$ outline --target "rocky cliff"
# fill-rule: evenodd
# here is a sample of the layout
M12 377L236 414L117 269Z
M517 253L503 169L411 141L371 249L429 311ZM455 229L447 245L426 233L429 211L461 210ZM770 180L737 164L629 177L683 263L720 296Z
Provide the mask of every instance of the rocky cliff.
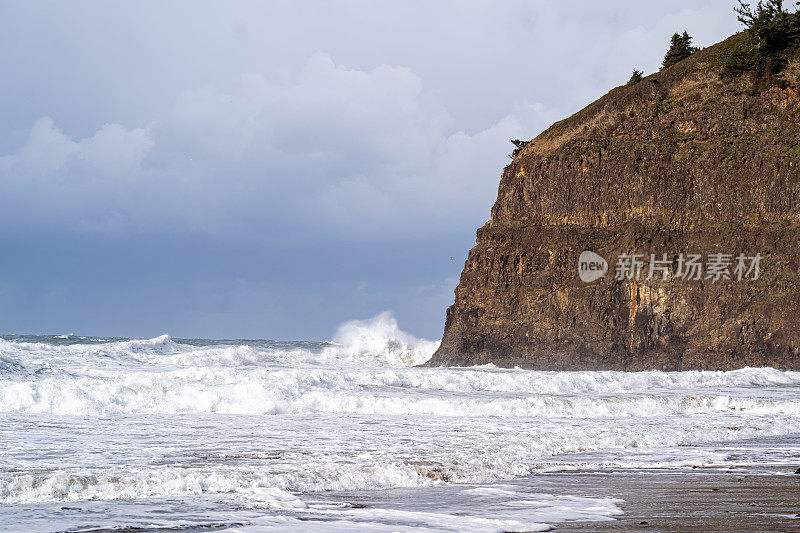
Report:
M529 143L504 171L489 222L477 231L477 245L470 251L455 294L455 303L448 309L442 344L427 365L469 365L486 363L542 369L728 369L755 365L800 370L800 62L792 58L778 77L767 81L749 75L726 75L724 63L749 36L740 33L634 85L617 88L573 116L555 124ZM589 250L608 260L608 273L596 281L584 282L579 276L579 256ZM754 258L760 253L759 270L737 271L737 257ZM700 275L685 275L690 255L700 256ZM624 268L628 256L642 270Z

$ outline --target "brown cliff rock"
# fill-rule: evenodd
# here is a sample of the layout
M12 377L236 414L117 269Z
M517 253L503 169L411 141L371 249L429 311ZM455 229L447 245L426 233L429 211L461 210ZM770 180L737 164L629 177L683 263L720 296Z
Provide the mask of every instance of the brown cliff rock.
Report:
M800 370L800 61L791 60L778 81L768 83L746 76L731 78L719 75L725 57L748 36L740 33L630 87L620 87L532 140L504 171L490 221L477 232L477 244L470 252L446 320L442 344L427 365L468 365L488 363L542 369L596 369L639 370L730 369L754 365ZM681 279L676 272L680 253L727 254L763 255L758 279ZM606 258L610 269L604 278L586 284L578 278L578 256L587 249ZM641 279L614 279L618 254L645 254ZM650 254L667 254L673 263L667 278L647 278Z

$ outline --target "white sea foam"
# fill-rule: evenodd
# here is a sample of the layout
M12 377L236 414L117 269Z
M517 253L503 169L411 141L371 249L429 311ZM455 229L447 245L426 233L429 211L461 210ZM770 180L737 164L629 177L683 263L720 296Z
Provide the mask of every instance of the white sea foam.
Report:
M239 414L335 413L406 415L597 418L602 417L656 417L710 413L745 412L750 415L777 415L800 416L800 401L793 386L800 375L767 369L749 369L725 373L609 373L491 372L472 370L395 368L356 369L352 368L200 366L141 370L87 368L30 379L0 380L0 411L78 415L97 415L117 413L218 413ZM747 393L756 382L785 390L784 394L763 395Z
M139 499L225 493L237 495L254 505L276 511L288 511L294 516L301 516L306 524L320 520L331 525L330 520L335 521L334 530L342 531L367 525L380 530L402 528L414 526L422 530L439 529L466 531L506 531L510 530L545 531L552 529L546 522L570 520L607 520L622 513L618 505L622 501L609 498L594 498L525 493L493 487L476 488L461 491L467 498L483 504L490 504L494 509L506 507L508 519L493 519L460 513L411 511L374 507L362 509L339 505L309 504L295 493L278 487L284 482L279 476L247 472L195 471L177 468L158 468L126 472L58 471L45 475L21 475L0 481L0 502L7 505L49 502L74 502L96 500ZM249 531L273 530L275 517L271 515L247 527L234 529Z
M59 470L42 475L29 474L6 476L0 482L0 503L8 504L42 502L54 502L102 499L106 500L140 498L208 493L242 493L268 503L276 502L280 505L297 507L298 498L268 483L269 479L250 474L198 471L176 468L159 468L155 469L143 469L133 472L98 472L78 469L67 471Z
M299 518L267 516L247 526L230 528L235 531L256 532L292 531L303 529L325 532L373 531L378 532L430 532L453 531L481 533L515 531L552 531L554 527L546 523L570 520L609 520L623 512L618 506L622 501L609 498L583 498L537 494L535 498L518 501L514 507L505 510L509 518L484 518L459 508L446 511L413 511L373 507L366 509L344 507L334 508L313 506Z
M354 320L341 324L333 338L334 345L327 348L322 353L322 357L337 360L350 360L362 363L370 363L379 365L400 367L417 365L429 360L439 345L439 341L431 341L417 338L401 330L396 320L387 311L367 321Z
M69 501L122 500L229 493L269 509L305 513L304 519L330 525L302 496L311 492L378 490L396 487L428 487L451 483L489 484L549 468L563 469L593 466L664 468L717 465L754 460L719 444L800 434L800 373L753 367L729 372L542 372L486 366L469 368L417 368L439 345L403 332L389 314L343 324L329 343L229 342L179 341L164 335L151 339L105 341L96 339L0 340L0 503L11 505ZM382 525L438 527L437 523L457 523L451 514L392 515L387 514ZM548 502L510 494L504 487L477 487L464 498L512 498L516 505L545 509ZM509 522L492 523L479 521L459 523L461 529L517 528ZM336 516L339 523L364 523L361 510L351 509ZM555 519L546 514L528 514L522 522L529 528ZM614 504L599 504L597 517L613 515ZM573 520L580 506L563 503ZM779 456L761 449L757 461Z
M166 366L269 366L279 362L290 365L305 364L351 364L363 366L407 367L419 364L429 359L440 343L418 338L401 330L393 316L387 312L365 321L355 320L344 323L337 329L332 342L320 343L312 349L307 346L314 343L296 343L291 347L278 343L253 346L242 344L220 344L200 346L178 343L166 334L154 338L95 343L53 344L41 342L19 342L0 339L0 357L24 365L56 361L66 368L81 368L95 362L101 362L101 368L114 363L129 366L139 363Z
M550 531L554 528L548 524L510 519L498 519L484 518L460 514L452 514L372 508L367 510L361 509L351 509L332 511L322 511L308 516L312 521L315 517L320 521L314 524L314 529L320 531L348 531L363 530L366 525L372 526L366 530L380 531L456 531L470 533L521 531L531 532L540 531ZM258 525L237 529L241 531L275 531L274 524ZM308 525L308 517L300 523L293 524L287 530ZM565 514L563 506L560 513L553 512L551 516L560 517ZM335 521L331 522L332 517Z
M257 472L230 470L193 469L168 467L97 471L89 469L57 469L43 474L15 473L0 476L0 504L94 500L108 500L203 494L233 493L265 503L287 507L300 507L297 498L287 491L360 490L431 485L432 481L422 476L410 465L362 465L352 468L331 464L320 465L303 472Z

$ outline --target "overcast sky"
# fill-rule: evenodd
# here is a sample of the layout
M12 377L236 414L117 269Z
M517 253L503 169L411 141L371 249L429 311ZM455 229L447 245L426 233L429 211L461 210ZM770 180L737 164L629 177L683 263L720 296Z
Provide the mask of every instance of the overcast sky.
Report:
M51 1L0 1L0 332L148 336L307 339L329 339L339 322L392 310L403 329L427 338L440 338L446 309L477 228L487 221L512 138L528 139L627 80L633 68L656 71L673 32L688 30L699 46L708 46L739 30L731 1L390 1Z

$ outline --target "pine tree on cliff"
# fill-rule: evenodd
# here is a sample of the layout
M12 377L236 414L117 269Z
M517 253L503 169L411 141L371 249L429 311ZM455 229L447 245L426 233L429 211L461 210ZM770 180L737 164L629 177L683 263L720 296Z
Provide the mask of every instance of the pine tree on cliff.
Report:
M796 9L792 12L784 9L783 0L772 0L760 1L754 6L739 0L739 7L735 8L739 21L746 26L750 42L732 51L726 61L724 73L732 77L748 71L758 77L772 79L780 83L787 83L774 77L786 66L791 54L800 44L800 12Z
M738 15L738 20L746 26L762 54L767 54L779 52L791 45L796 44L800 36L800 16L797 12L791 13L784 9L782 0L768 0L764 3L759 1L754 8L741 0L739 0L739 7L734 9Z
M516 139L511 140L515 147L511 154L508 154L511 159L515 159L517 155L521 152L521 150L525 148L529 141L523 141Z
M685 30L682 35L675 33L672 37L670 47L665 55L661 68L662 71L679 62L689 57L699 49L690 45L692 39Z
M627 83L626 86L632 86L642 81L643 79L643 72L636 69L634 69L632 73L631 77Z

